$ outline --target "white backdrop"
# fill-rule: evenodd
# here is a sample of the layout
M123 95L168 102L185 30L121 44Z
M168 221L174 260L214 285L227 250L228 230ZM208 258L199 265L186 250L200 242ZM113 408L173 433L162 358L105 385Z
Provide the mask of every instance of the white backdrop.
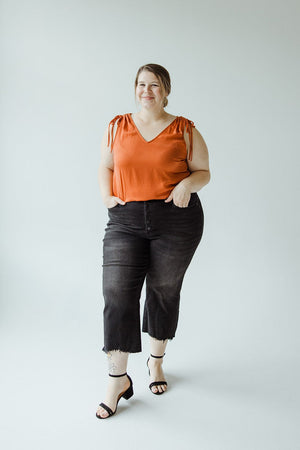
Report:
M3 0L1 8L1 273L1 309L2 395L3 417L0 422L5 449L30 448L92 448L96 445L131 448L133 444L151 448L150 434L168 448L182 448L182 439L191 448L222 450L300 449L297 427L299 402L299 312L296 275L299 269L299 3L295 1L192 0L163 2L72 0ZM106 384L106 363L102 348L102 300L101 287L102 239L107 217L97 183L101 139L108 122L117 114L136 111L134 99L134 79L139 66L150 62L161 64L170 72L172 85L167 112L192 119L206 141L210 155L212 181L199 192L205 215L205 229L202 241L186 276L182 292L181 312L177 336L169 345L164 365L172 389L159 403L147 390L146 358L148 353L147 341L143 335L143 354L132 356L128 371L136 377L136 400L119 407L118 415L108 421L96 421L94 414ZM108 426L120 432L106 435Z

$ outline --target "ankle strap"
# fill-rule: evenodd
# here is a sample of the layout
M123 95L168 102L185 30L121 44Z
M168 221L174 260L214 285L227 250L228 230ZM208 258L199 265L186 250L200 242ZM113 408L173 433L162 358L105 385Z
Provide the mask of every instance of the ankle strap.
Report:
M162 356L156 356L150 353L150 356L154 358L162 358L165 356L165 352Z
M109 376L114 377L121 377L127 375L127 372L119 375L109 374Z

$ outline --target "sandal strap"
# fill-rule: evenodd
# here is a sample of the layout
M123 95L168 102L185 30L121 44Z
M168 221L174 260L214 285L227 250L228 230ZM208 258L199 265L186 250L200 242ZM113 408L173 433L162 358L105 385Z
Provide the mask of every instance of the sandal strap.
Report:
M107 405L103 403L100 403L99 406L100 406L108 412L109 416L113 415L114 414L112 410Z
M156 356L150 353L150 356L154 358L162 358L165 356L165 352L162 356Z
M167 385L167 382L165 381L156 381L158 382L154 382L150 383L149 387L150 389L154 386L165 385Z
M114 377L121 377L127 375L127 372L119 375L109 374L109 376Z

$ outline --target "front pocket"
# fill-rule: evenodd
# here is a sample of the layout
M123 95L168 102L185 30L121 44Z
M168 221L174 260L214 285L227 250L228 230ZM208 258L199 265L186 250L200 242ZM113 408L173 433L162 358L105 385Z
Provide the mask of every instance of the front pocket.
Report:
M109 211L115 208L120 204L118 203L114 206L106 209L110 210Z
M172 203L172 204L174 208L183 209L183 210L194 206L198 203L199 203L199 198L197 194L195 196L194 194L196 193L192 193L188 204L187 207L180 207L174 204L173 200Z

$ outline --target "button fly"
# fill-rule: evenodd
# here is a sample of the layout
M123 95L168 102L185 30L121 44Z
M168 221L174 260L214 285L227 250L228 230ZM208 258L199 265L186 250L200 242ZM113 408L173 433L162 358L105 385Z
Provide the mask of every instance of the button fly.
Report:
M148 202L146 200L145 205L145 210L144 208L145 217L145 226L147 232L151 231L151 223L150 210L150 206Z

